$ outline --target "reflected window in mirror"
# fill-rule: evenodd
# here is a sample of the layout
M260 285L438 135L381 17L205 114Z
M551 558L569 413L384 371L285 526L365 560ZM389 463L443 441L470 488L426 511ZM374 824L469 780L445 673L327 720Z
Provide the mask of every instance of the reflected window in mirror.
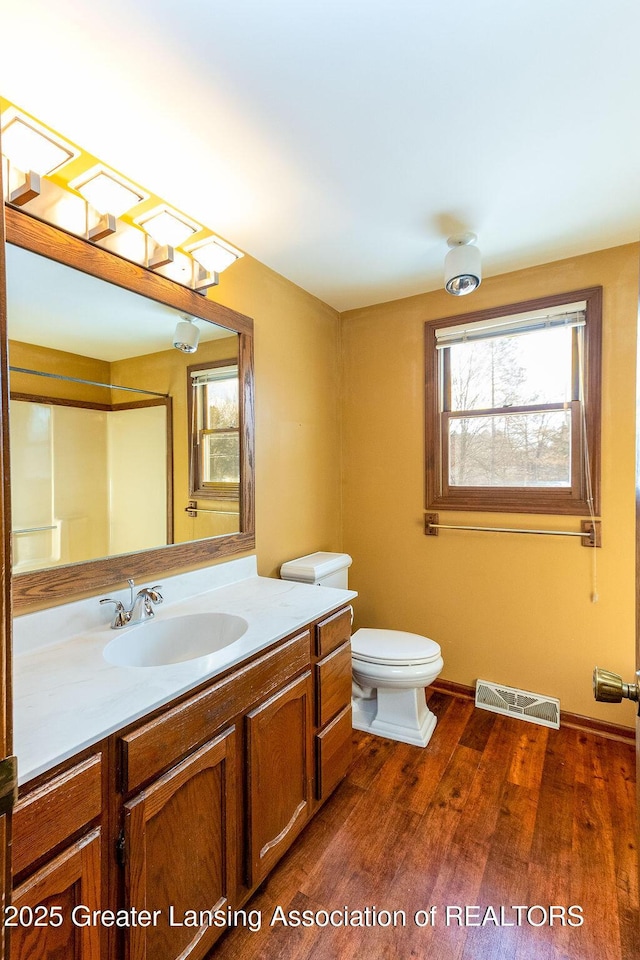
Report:
M239 464L240 420L238 364L236 358L228 358L203 365L189 366L187 387L189 398L190 495L199 497L222 500L239 500L240 485Z

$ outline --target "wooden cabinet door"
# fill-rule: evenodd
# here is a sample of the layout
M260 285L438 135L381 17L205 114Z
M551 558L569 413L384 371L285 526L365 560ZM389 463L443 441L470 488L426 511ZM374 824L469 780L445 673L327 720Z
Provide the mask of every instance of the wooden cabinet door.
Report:
M201 960L225 928L216 922L215 912L224 913L235 897L236 873L236 843L235 731L233 727L202 747L125 805L125 880L126 908L157 912L148 926L136 926L125 930L125 957L129 960Z
M263 879L305 824L310 814L312 767L312 687L311 674L307 672L247 715L248 787L248 840L247 861L248 885L252 886Z
M9 922L11 954L13 960L100 960L100 926L90 922L85 925L85 919L100 908L100 831L96 829L52 860L15 890L7 916Z

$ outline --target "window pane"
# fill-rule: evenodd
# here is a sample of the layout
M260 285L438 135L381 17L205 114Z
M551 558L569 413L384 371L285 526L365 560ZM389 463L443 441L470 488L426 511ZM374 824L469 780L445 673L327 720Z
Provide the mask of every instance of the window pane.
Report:
M203 457L202 461L203 471L203 482L208 483L239 483L239 436L237 432L227 433L203 434Z
M451 410L456 411L547 403L565 402L572 399L572 332L571 328L557 328L461 344L450 347L451 384Z
M205 385L205 421L204 428L209 429L222 429L238 426L238 413L239 409L238 390L238 378L234 377L217 381L210 382Z
M571 487L571 410L566 410L473 417L452 417L449 421L449 485L456 486Z

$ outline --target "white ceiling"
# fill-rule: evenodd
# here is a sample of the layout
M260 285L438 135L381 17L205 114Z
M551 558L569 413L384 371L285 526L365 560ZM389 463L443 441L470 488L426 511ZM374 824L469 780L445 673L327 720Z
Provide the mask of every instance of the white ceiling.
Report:
M439 288L447 236L464 228L478 233L485 276L635 240L640 237L640 3L636 0L385 0L179 0L24 0L3 6L0 93L104 161L339 310Z
M171 349L176 323L188 316L170 307L13 245L7 245L7 310L9 339L51 348L110 362ZM192 318L200 330L200 343L230 336L230 331L200 318Z

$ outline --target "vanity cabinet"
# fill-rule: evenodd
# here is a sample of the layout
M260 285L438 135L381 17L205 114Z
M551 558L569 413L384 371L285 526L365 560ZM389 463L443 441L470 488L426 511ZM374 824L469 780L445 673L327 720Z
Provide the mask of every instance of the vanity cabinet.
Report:
M61 773L20 799L14 810L12 856L14 878L18 880L5 918L10 927L12 957L23 960L100 960L101 936L99 926L81 924L87 911L99 910L102 905L102 754L99 753ZM74 910L78 910L77 923L71 922Z
M46 926L18 925L12 932L12 960L204 960L222 932L227 911L243 906L347 771L351 753L349 610L309 626L111 736L95 752L22 793L14 814L14 907L39 908L48 919ZM129 919L122 923L103 923L101 917L115 911ZM90 912L100 918L86 924L72 922L74 906L80 921Z

